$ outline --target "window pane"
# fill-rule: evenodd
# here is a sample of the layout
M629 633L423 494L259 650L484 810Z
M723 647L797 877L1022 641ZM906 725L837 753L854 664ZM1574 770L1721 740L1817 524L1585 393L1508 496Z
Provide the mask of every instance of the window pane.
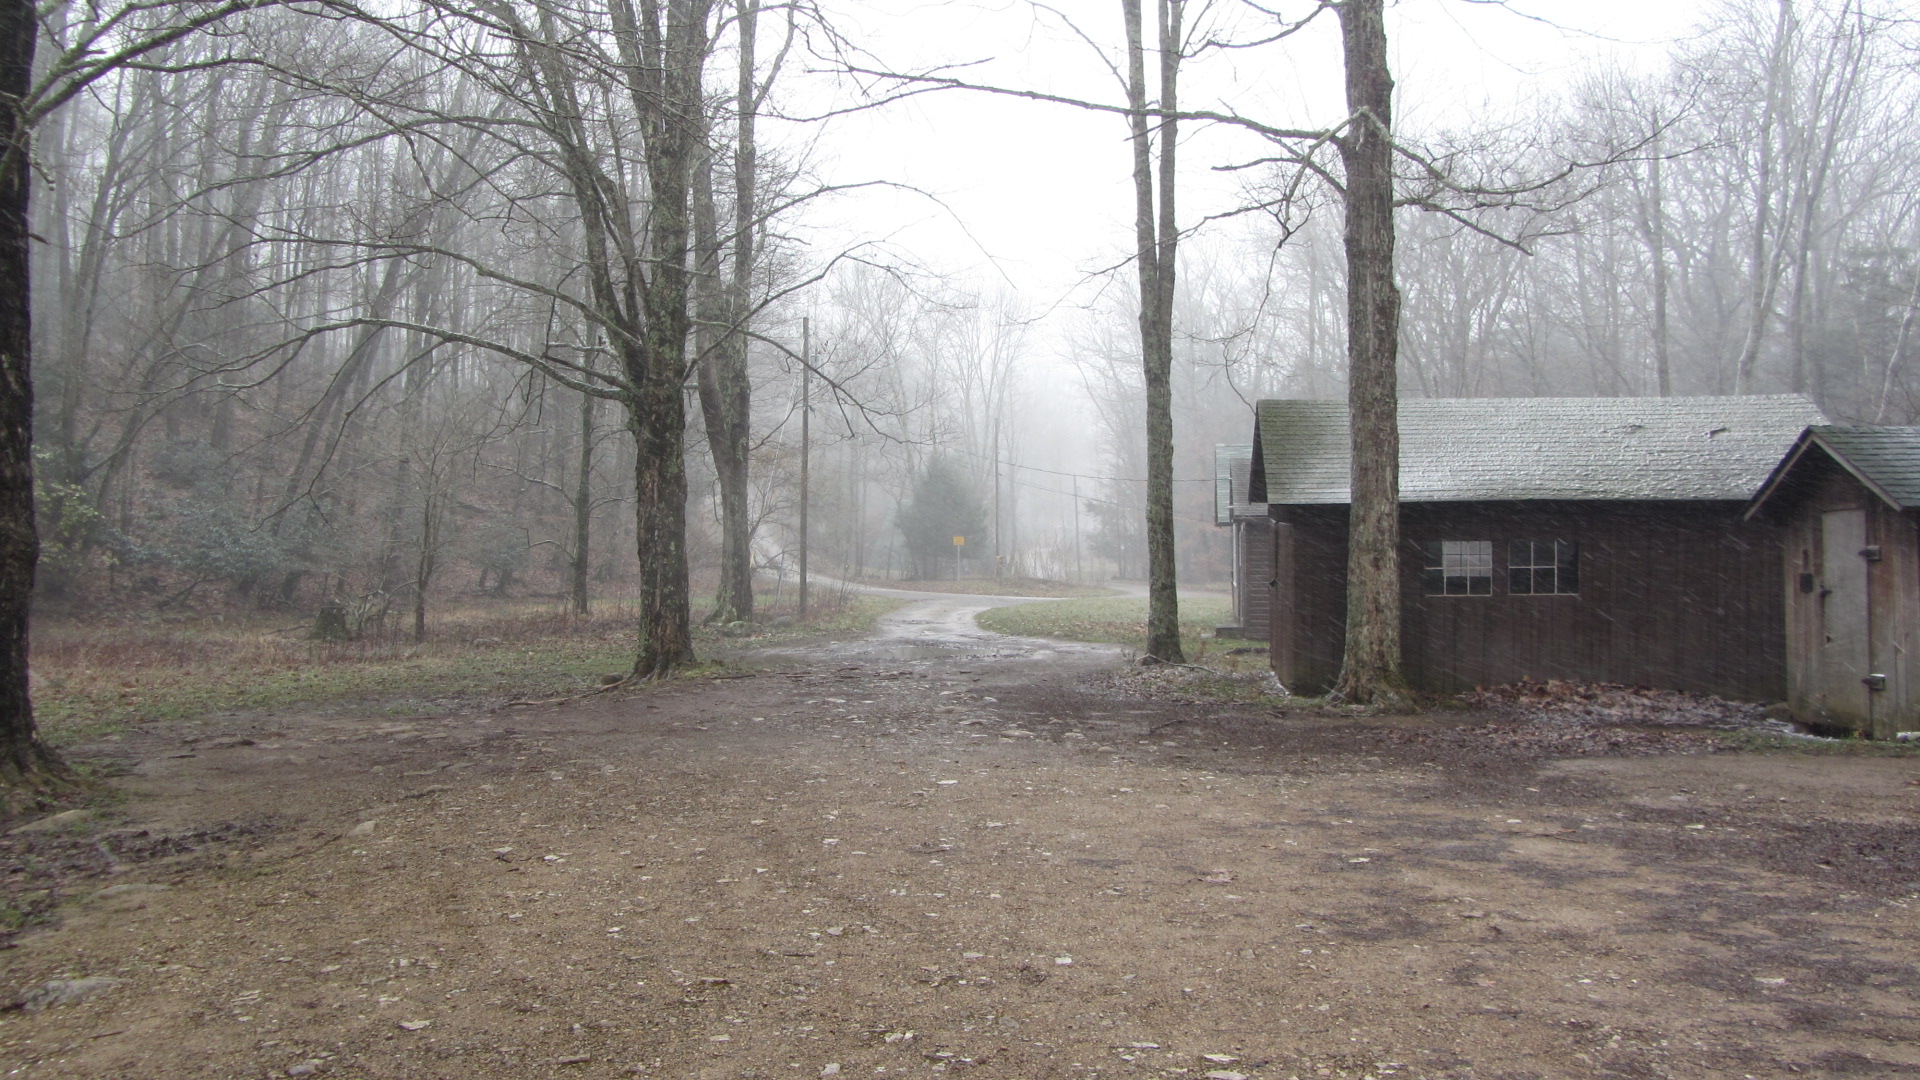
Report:
M1491 595L1493 541L1426 541L1418 544L1422 560L1422 590L1427 595Z
M1558 586L1560 593L1577 594L1579 590L1579 571L1578 546L1576 542L1560 541L1556 543L1557 552L1556 557L1558 575Z
M1578 573L1577 544L1569 541L1512 541L1510 545L1509 573L1510 591L1517 595L1573 594L1578 592Z

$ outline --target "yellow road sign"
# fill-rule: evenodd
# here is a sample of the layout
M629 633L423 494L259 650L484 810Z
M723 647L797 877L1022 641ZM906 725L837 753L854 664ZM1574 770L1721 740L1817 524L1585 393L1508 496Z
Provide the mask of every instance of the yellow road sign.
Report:
M964 546L966 537L963 535L957 535L953 537L953 543L955 547Z

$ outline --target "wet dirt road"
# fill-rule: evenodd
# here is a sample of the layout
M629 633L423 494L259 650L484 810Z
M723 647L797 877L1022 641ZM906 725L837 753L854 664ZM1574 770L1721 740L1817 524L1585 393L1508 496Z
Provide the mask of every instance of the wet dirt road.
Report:
M75 865L60 921L0 953L0 978L14 994L69 976L119 979L76 1004L0 1014L0 1067L15 1076L452 1078L849 1076L1387 1078L1920 1076L1915 767L1910 760L1765 754L1511 759L1423 739L1457 718L1356 721L1155 699L1114 674L1115 649L995 638L969 625L970 598L940 597L899 610L872 639L766 656L755 678L676 683L620 700L409 719L271 716L224 736L146 728L126 746L128 801L100 822L36 842L32 857Z
M1119 646L1008 636L981 629L974 618L983 611L1004 606L1051 602L1046 598L958 594L853 586L860 592L906 601L902 606L877 620L870 634L859 639L793 649L764 649L759 655L769 659L786 658L802 661L840 661L884 664L890 662L976 662L988 665L997 677L1025 676L1043 670L1084 669L1109 666L1124 660L1128 652ZM1126 591L1144 593L1144 589L1129 587Z

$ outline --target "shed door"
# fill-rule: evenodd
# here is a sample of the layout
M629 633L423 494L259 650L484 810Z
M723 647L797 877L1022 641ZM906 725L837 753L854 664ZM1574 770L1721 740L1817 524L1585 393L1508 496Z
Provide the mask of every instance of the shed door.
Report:
M1871 693L1863 680L1871 671L1867 578L1867 563L1861 553L1866 544L1866 510L1838 510L1822 514L1822 589L1820 601L1820 708L1830 719L1864 727L1871 724Z

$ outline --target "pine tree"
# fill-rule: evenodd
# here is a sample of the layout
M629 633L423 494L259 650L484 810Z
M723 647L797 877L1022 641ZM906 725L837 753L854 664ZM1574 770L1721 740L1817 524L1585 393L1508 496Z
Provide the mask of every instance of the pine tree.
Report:
M978 546L986 537L986 510L982 496L963 471L946 459L934 458L916 479L910 501L901 507L896 522L904 536L916 578L942 577L942 571L953 564L955 554L954 537L965 537L967 544Z

